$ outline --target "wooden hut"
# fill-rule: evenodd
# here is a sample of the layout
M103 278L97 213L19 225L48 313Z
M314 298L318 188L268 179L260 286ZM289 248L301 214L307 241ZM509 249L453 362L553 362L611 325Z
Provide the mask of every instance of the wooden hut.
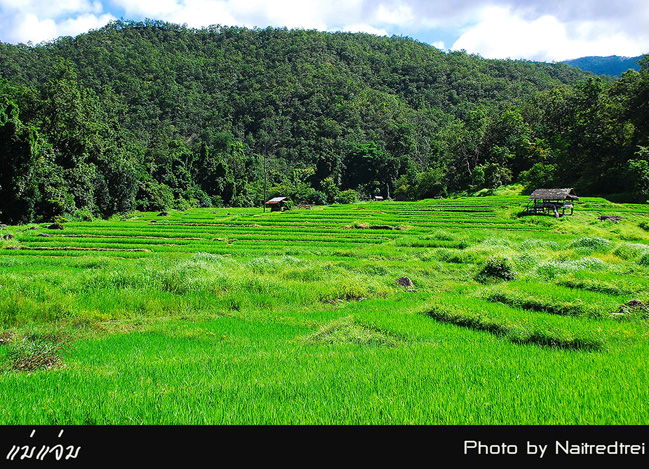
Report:
M565 214L566 209L570 209L570 215L573 215L574 206L574 202L578 201L579 199L572 188L564 188L560 189L536 189L529 197L530 201L527 206L527 212L536 214L540 213L553 215L557 218Z
M288 202L288 198L286 197L275 197L266 202L266 205L270 206L271 210L271 212L276 211L283 211L287 202Z

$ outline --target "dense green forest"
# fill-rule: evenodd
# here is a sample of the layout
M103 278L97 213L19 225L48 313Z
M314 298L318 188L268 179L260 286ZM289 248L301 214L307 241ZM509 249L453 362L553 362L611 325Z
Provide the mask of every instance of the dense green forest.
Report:
M379 195L414 199L487 190L517 181L528 189L538 186L574 186L580 195L628 193L644 202L649 189L649 55L641 59L641 71L629 71L617 79L601 78L567 65L511 60L489 60L462 52L445 52L408 38L270 28L258 29L214 26L200 30L149 19L143 22L117 21L93 32L37 45L0 44L0 222L49 221L59 217L80 219L133 211L200 206L261 206L265 196L286 195L297 203L348 202L362 196Z

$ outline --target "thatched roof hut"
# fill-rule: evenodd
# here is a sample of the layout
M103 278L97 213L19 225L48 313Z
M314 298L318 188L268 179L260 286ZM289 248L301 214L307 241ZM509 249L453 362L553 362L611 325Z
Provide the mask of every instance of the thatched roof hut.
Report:
M579 199L575 192L573 188L564 188L560 189L537 189L528 197L532 200L557 201L578 201Z
M561 189L537 189L529 196L530 202L525 210L529 213L542 213L553 214L558 219L560 215L564 215L566 209L570 209L570 215L573 215L573 203L580 200L572 188L563 188ZM561 214L558 213L561 209Z

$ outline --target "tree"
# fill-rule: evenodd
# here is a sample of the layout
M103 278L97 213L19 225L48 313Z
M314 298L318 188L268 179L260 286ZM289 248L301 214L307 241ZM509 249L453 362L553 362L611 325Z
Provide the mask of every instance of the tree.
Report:
M637 195L640 203L646 203L649 199L649 148L645 147L640 147L636 153L637 158L628 161L628 177L631 182L631 186L633 190Z
M342 185L347 188L364 190L369 195L385 194L389 191L394 191L394 185L399 175L400 161L388 153L380 149L375 142L370 142L351 146L344 161L346 169L343 179Z
M10 101L5 97L0 103L0 211L3 221L10 223L17 223L30 221L33 216L36 199L39 195L33 180L30 176L34 173L36 160L38 135L35 129L25 126L19 118L19 110L16 104Z
M646 88L644 71L618 88L620 100L613 99L608 82L593 94L573 85L586 74L565 65L489 60L461 52L446 53L406 38L268 28L264 30L215 26L198 30L159 21L116 21L105 27L74 38L67 37L39 46L13 46L0 43L1 89L11 82L10 100L20 108L23 127L38 130L38 171L30 176L35 191L29 200L52 201L50 207L34 204L30 210L47 212L85 210L103 216L135 207L166 207L171 199L179 207L201 204L252 205L262 203L266 175L270 187L282 185L300 200L323 200L322 181L330 177L339 192L351 189L370 195L391 196L401 185L400 177L408 173L408 188L428 194L467 190L481 179L485 185L530 170L542 153L531 148L540 140L547 157L542 164L558 165L587 142L589 163L603 156L604 165L593 164L592 173L580 175L586 184L595 179L603 181L632 158L637 145L647 146L643 105L632 96ZM541 90L539 108L522 104ZM294 174L308 168L315 171L296 184ZM604 117L604 122L587 126L590 116ZM622 112L632 101L641 112ZM580 128L587 137L582 143L574 134Z
M321 181L320 188L321 186L321 192L325 195L326 199L326 203L330 204L334 203L337 199L340 192L338 187L334 181L332 177L328 177Z
M41 137L35 128L27 125L21 121L18 106L4 97L4 103L0 105L0 209L3 219L11 223L24 223L36 220L52 220L57 216L75 210L74 195L69 192L64 169L56 164L51 147Z
M493 163L503 168L509 168L512 178L516 178L522 170L526 169L530 146L531 132L529 126L525 121L519 109L511 107L498 114L489 120L482 144L482 151L485 155L485 162Z
M641 68L639 73L634 74L635 82L631 90L629 102L626 108L628 111L628 115L636 130L637 139L634 143L638 145L649 146L649 53L638 62Z

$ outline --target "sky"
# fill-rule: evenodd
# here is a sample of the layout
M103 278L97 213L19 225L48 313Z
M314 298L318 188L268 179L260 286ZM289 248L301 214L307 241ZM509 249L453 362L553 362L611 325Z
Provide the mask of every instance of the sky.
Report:
M649 53L649 2L644 0L392 0L0 0L0 41L13 44L47 42L62 36L75 36L101 27L114 20L135 20L154 19L200 28L218 24L253 28L282 27L324 31L363 32L388 36L405 36L444 50L463 50L486 58L517 59L552 62L588 56L606 56L615 55L631 57Z

